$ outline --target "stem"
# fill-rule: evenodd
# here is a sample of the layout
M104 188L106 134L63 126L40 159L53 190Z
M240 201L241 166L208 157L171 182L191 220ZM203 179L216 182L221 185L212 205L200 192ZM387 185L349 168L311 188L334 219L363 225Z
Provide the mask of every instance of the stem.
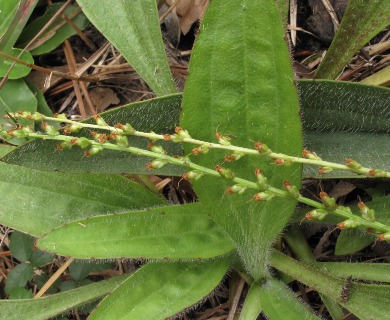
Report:
M192 137L181 137L179 141L173 141L176 142L183 142L207 147L207 149L216 149L230 151L247 155L264 156L273 160L281 159L288 162L305 164L351 172L373 178L378 177L383 177L390 178L390 172L363 167L356 168L346 165L323 160L318 157L318 159L313 159L291 156L281 153L277 153L270 151L266 153L260 153L258 150L231 145L224 145L224 144L208 142L191 138ZM48 117L40 114L43 120L50 121L61 122L69 124L73 124L85 128L105 130L112 132L118 132L120 129L108 125L104 126L84 123L62 118L63 117ZM158 134L151 132L150 133L134 130L133 132L125 134L147 138L151 140L167 140L169 135ZM13 116L18 117L17 113Z

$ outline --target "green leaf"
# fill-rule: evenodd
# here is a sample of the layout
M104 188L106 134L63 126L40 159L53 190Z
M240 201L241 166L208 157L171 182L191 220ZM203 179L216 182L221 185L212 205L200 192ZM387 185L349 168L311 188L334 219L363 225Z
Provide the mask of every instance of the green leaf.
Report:
M32 69L22 64L17 63L16 62L8 76L9 79L18 79L27 76ZM28 63L34 63L33 57L31 56L30 52L26 51L22 52L22 49L14 48L9 50L8 54L14 57L24 61ZM14 62L13 60L4 57L0 57L0 77L4 77L7 73Z
M355 53L377 34L389 25L390 17L390 8L388 0L377 0L373 1L359 0L350 0L347 8L335 37L325 57L316 72L315 78L320 79L335 79Z
M299 84L302 112L302 117L305 134L305 148L315 152L325 160L342 163L348 158L352 158L367 167L385 170L390 166L390 145L388 137L390 130L390 115L388 108L390 101L390 89L376 87L347 82L318 80L314 81L300 80ZM338 171L334 171L326 175L327 178L358 177L353 173ZM317 174L317 167L311 166L304 166L304 177L323 177Z
M97 271L101 271L109 269L113 267L113 264L105 263L106 264L99 263L95 263L89 260L85 261L74 261L69 267L69 271L72 278L73 279L78 282L83 280L84 279L88 276L90 272Z
M146 169L146 164L150 162L150 158L133 156L125 152L106 150L99 154L88 158L84 157L83 150L76 148L62 152L56 151L57 142L53 142L38 140L34 140L4 157L6 162L39 169L46 170L81 172L100 172L123 173L173 175L180 176L185 172L182 168L168 165L160 169L151 171ZM174 132L174 127L178 124L181 100L181 95L177 94L164 97L131 104L105 112L101 114L108 124L124 123L129 122L136 130L148 132L152 131L163 134ZM174 155L182 154L181 144L167 143L161 142L165 150ZM129 137L131 146L144 148L147 146L148 140L141 138ZM87 119L86 122L90 123L94 123L94 119ZM87 134L91 134L88 130Z
M7 0L9 1L4 1L0 2L0 39L7 30L12 20L16 13L20 0Z
M54 230L38 240L37 246L42 249L62 255L78 258L118 258L122 257L152 259L204 259L226 254L234 249L234 245L227 235L206 215L200 212L200 204L190 204L181 206L168 206L145 211L131 212L118 215L108 215L76 221Z
M24 263L22 263L14 267L8 275L5 286L4 288L5 292L9 294L14 288L22 287L26 286L27 282L31 280L33 276L33 266L30 264Z
M8 80L5 84L0 91L0 112L1 118L6 112L16 112L22 110L32 112L36 111L37 104L37 100L31 91L26 84L22 78L17 80ZM4 120L0 120L0 122L4 123Z
M39 47L33 44L29 49L33 55L40 55L52 51L67 39L71 36L77 34L75 29L63 19L59 18L54 21L51 25L34 43L39 43ZM43 16L38 17L35 20L25 27L18 40L17 45L19 47L24 48L48 22L57 12L57 11L63 7L64 2L58 2L50 5ZM71 20L78 29L83 30L88 26L89 22L85 15L81 13L77 14L78 6L74 5L70 5L65 9L64 14L69 18L73 17Z
M360 230L356 230L352 229L353 230L341 230L339 237L337 239L335 250L335 255L346 255L358 252L369 245L375 241L375 236L364 233Z
M34 238L26 234L16 231L12 233L10 244L9 246L12 256L21 262L24 262L29 261L32 255L34 242Z
M83 11L96 28L111 42L152 89L158 96L170 94L177 92L170 70L167 60L161 34L156 1L154 0L131 0L115 1L117 0L104 1L96 5L96 1L92 0L77 0Z
M388 66L383 69L364 79L359 83L361 83L369 85L373 85L390 86L390 66Z
M17 287L12 289L9 295L9 299L31 299L33 298L33 294L31 290L27 290L24 288Z
M363 280L367 281L384 282L390 283L390 263L364 263L342 262L316 262L314 265L323 272L328 274L334 277L339 277L348 278L346 277L351 276L355 279Z
M240 320L256 320L262 311L261 300L261 287L258 283L254 282L251 285L247 295L245 298L245 301L242 309L240 315Z
M321 319L316 316L304 305L298 301L291 291L286 288L284 283L275 279L271 279L261 286L260 291L260 296L261 306L263 310L267 317L271 319L283 319L288 315L288 320L315 319Z
M297 96L293 81L293 76L288 49L284 40L284 35L278 11L273 1L235 1L212 1L204 18L192 55L189 75L184 94L181 126L189 131L193 138L208 141L214 141L216 129L224 135L230 135L233 144L245 147L253 147L252 141L260 140L272 149L292 155L301 154L301 132ZM255 279L263 278L268 272L266 267L267 253L271 244L286 224L295 206L295 200L282 199L261 203L248 201L254 195L248 192L243 195L224 196L225 189L233 183L205 176L193 185L200 200L209 211L215 221L221 225L235 241L246 268ZM301 179L301 165L276 167L268 160L251 157L245 157L236 163L226 164L239 177L255 180L254 172L256 168L260 168L268 178L271 185L281 188L283 179L288 179L299 188ZM214 151L195 160L198 164L213 167L224 162L225 152ZM192 147L185 145L185 154L191 153Z
M50 262L56 258L52 254L41 251L42 250L35 249L32 254L31 260L31 264L35 267L40 267Z
M90 320L101 319L157 320L160 319L165 319L178 313L210 294L223 278L229 266L229 258L226 257L221 259L215 259L201 262L151 263L144 266L132 275L100 303L97 308L89 317Z
M157 205L163 205L165 201L134 182L116 175L104 174L78 174L47 172L38 171L18 166L0 163L0 223L32 235L37 236L67 222L91 216L133 210L138 210Z
M16 148L13 146L2 144L0 144L0 157L2 157L9 152L10 152Z
M16 42L29 18L33 10L38 2L38 0L9 0L5 1L0 1L0 52L10 53L10 51ZM5 15L5 19L3 19Z
M342 306L347 309L360 319L384 319L388 316L390 309L388 302L388 297L390 294L390 285L384 285L366 284L354 282L351 285L347 295L347 299L343 300L341 297L345 283L345 279L337 279L325 273L315 266L301 263L279 252L274 251L271 256L271 263L273 267L293 277L303 283L326 295L333 300L337 302Z
M114 277L108 280L96 283L69 291L37 299L13 300L0 300L0 304L1 314L4 319L11 320L27 319L32 320L45 320L73 309L85 304L96 300L102 297L111 291L128 277L128 275L124 275L122 276Z

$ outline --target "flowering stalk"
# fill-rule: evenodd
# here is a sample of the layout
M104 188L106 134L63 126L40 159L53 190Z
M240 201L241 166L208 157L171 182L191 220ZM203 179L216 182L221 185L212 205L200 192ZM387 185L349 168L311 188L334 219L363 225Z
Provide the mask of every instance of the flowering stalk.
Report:
M216 136L223 144L214 144L192 139L186 130L177 127L174 135L160 135L153 133L138 132L129 125L118 125L111 127L100 117L96 117L96 125L76 122L67 119L62 116L52 117L47 117L37 113L31 114L25 112L13 114L14 118L24 118L37 121L42 121L42 127L45 133L34 132L31 127L20 127L6 131L0 129L0 136L4 141L13 138L35 138L60 141L57 147L58 151L76 146L86 150L84 156L92 156L106 149L127 152L137 156L144 156L154 159L147 165L146 169L158 169L168 164L178 165L190 169L182 178L192 180L198 180L204 175L219 177L232 181L234 184L226 190L226 194L242 194L249 189L257 191L253 196L253 201L268 201L275 197L294 199L315 208L305 215L308 220L322 220L327 214L333 214L345 219L337 225L339 229L353 228L360 228L372 233L377 233L379 240L390 240L390 227L376 221L374 212L360 201L359 206L362 217L353 214L350 208L337 205L334 199L322 192L320 196L322 203L302 196L297 189L286 180L283 182L284 190L270 186L267 179L258 168L255 172L256 182L236 177L232 171L217 164L215 170L195 164L187 157L175 157L167 155L163 147L153 144L149 144L150 150L129 146L126 135L142 136L153 140L171 140L175 142L181 141L200 144L199 150L203 152L209 149L226 149L239 153L251 154L256 152L272 158L276 155L264 144L256 143L254 147L258 150L253 150L229 145L230 140L220 134ZM76 137L68 135L63 135L56 129L49 125L46 121L66 122L70 125L63 130L70 133L83 127L93 129L106 129L110 131L109 135L98 133L92 133L94 140L83 137ZM362 170L361 166L351 160L346 166L355 170ZM314 153L309 153L304 160L319 161ZM285 158L280 158L288 161L295 157L285 156ZM336 164L326 162L326 168Z
M302 153L303 157L290 156L282 153L273 152L267 145L259 142L254 143L254 149L246 148L232 145L230 141L231 139L216 132L217 143L208 142L192 138L187 131L177 126L175 134L157 134L153 132L144 132L135 130L130 124L117 124L114 126L110 126L99 116L95 116L96 124L91 124L83 123L67 119L64 115L57 115L54 117L48 117L38 113L22 112L10 114L16 119L23 118L38 121L52 121L69 124L64 129L65 133L74 132L82 128L105 130L120 134L130 135L147 138L153 141L161 140L170 141L177 143L181 142L199 145L199 147L193 149L193 154L207 153L211 149L217 149L230 151L234 152L224 158L228 162L235 161L245 155L261 155L270 159L277 165L287 165L293 163L298 163L319 166L318 173L325 174L335 170L339 170L351 172L356 174L373 178L378 177L383 177L390 178L390 172L364 167L352 159L347 159L344 164L340 164L323 160L315 153L305 149Z

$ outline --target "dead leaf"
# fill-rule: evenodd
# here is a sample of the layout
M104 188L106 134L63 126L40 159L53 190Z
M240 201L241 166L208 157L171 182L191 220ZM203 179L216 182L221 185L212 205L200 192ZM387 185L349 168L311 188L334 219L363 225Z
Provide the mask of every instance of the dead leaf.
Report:
M198 20L201 20L207 7L209 3L209 0L180 0L176 7L176 11L177 15L181 18L180 21L180 29L185 36L191 28L192 24ZM166 0L166 3L171 6L177 1L175 0Z
M117 96L115 92L111 89L107 87L95 87L89 91L90 97L96 109L96 112L99 113L103 112L105 109L111 105L115 105L119 103L120 101Z

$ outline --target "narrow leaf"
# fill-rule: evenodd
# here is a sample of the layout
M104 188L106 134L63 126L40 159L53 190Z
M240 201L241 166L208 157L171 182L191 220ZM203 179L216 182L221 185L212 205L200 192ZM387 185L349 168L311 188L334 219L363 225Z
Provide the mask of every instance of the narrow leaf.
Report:
M275 279L271 279L261 286L260 291L260 297L261 305L265 314L271 319L284 319L288 314L288 319L290 320L313 319L321 319L316 316L307 307L297 300L297 299L290 290L288 290L282 282Z
M227 235L206 215L201 212L199 203L180 206L169 206L143 211L132 212L118 215L109 215L76 221L54 230L38 240L37 246L42 249L62 255L80 258L122 258L120 257L151 259L204 259L226 254L234 249L234 245Z
M155 320L167 318L181 312L186 308L203 299L217 286L224 276L229 266L229 258L225 258L219 259L215 259L201 262L151 263L144 266L131 276L122 284L99 304L97 308L90 316L90 320L98 319L147 320L153 319Z
M293 76L288 49L284 39L283 27L274 1L212 1L206 14L193 50L189 74L183 98L183 110L181 126L187 129L194 138L206 141L215 141L215 131L231 136L233 144L245 147L253 147L252 141L261 141L273 149L293 155L301 154L301 132L297 96L293 81ZM223 191L233 183L209 177L204 177L194 184L195 191L214 219L224 228L237 244L239 252L249 273L256 279L264 277L268 272L266 267L267 253L271 244L287 222L295 206L295 200L280 199L263 203L247 201L254 196L249 192L239 195L226 196ZM288 179L299 188L301 179L300 165L276 167L268 160L252 157L245 157L236 163L222 165L233 170L236 175L251 180L255 179L254 172L256 168L260 168L273 186L281 187L283 179ZM213 168L218 164L223 163L226 152L212 151L205 157L196 158L196 163ZM185 154L191 153L192 146L185 146Z
M0 304L1 314L4 319L11 320L27 319L32 320L45 320L73 309L85 304L98 300L111 291L128 277L128 275L114 277L108 280L81 287L73 290L37 299L13 300L0 300Z
M105 150L97 155L88 158L83 155L84 150L77 148L60 152L55 150L58 142L49 141L34 140L4 157L4 161L11 163L42 170L59 171L84 172L99 172L141 174L150 174L151 171L146 169L146 164L150 162L150 158L133 156L125 152ZM179 116L181 100L181 95L176 94L164 97L131 104L105 112L101 114L108 124L113 125L120 123L130 123L136 130L148 132L152 131L163 134L168 133L173 133L175 127L179 121ZM168 165L160 169L152 170L152 174L169 175L183 175L184 169ZM177 155L183 153L180 144L160 143L170 154ZM129 137L130 144L135 147L146 148L148 143L147 139L133 137ZM95 123L93 119L84 120L89 123ZM89 130L83 133L89 135Z
M143 209L148 207L165 204L161 198L151 193L141 186L129 180L116 175L106 174L77 174L46 172L0 163L0 223L29 234L37 236L67 222L95 215L103 215L109 213Z
M384 282L390 283L390 263L356 263L348 262L350 263L338 262L316 262L315 265L318 269L320 269L325 273L327 273L335 277L341 277L346 278L351 275L354 279L356 279L369 281Z
M77 0L84 13L95 26L120 52L157 95L162 95L171 94L177 92L170 70L167 60L161 34L156 1L154 0L127 0L119 1L113 0L100 2L98 6L94 0Z
M33 55L40 55L52 51L67 39L71 36L77 34L75 28L73 27L63 19L59 18L51 24L50 28L39 37L35 42L40 44L39 45L33 44L29 49ZM48 8L43 16L37 18L24 28L18 40L17 45L19 47L24 48L32 39L63 6L64 2L54 3L48 6ZM78 5L70 5L65 10L63 14L80 30L82 30L88 26L89 22L83 13L76 14L79 9Z
M317 70L315 77L318 79L335 79L355 53L377 34L389 25L390 17L390 6L387 0L375 0L371 1L361 0L350 0L343 18L333 41L324 59Z
M366 78L359 83L370 85L386 86L389 87L390 85L390 66L388 66L383 69Z
M273 251L270 264L279 270L293 277L303 283L326 295L347 309L360 319L384 319L388 316L390 309L388 302L388 297L390 294L390 285L384 285L366 284L355 282L351 283L349 290L345 291L345 279L337 279L325 273L315 266L301 263L279 252Z
M6 1L0 1L0 24L1 22L0 31L0 51L3 52L9 53L12 48L16 42L27 22L38 1L39 0L8 0Z
M261 295L262 291L261 287L257 282L253 282L246 297L245 296L245 301L242 309L240 315L240 320L256 320L262 311L261 300Z

